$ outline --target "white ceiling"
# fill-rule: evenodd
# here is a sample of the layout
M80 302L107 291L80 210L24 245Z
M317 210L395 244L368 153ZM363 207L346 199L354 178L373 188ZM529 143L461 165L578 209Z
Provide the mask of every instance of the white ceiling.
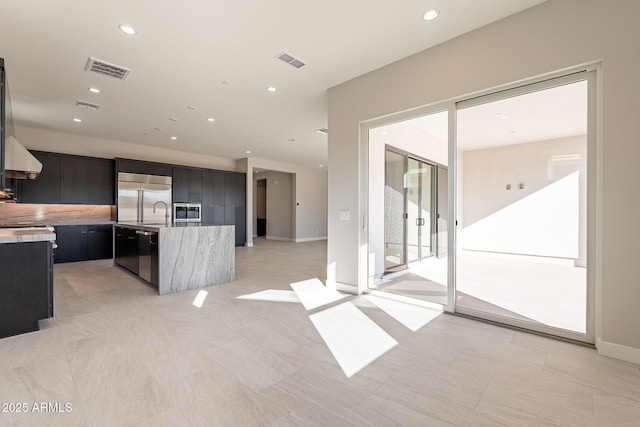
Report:
M236 159L249 156L295 163L314 167L327 162L327 136L313 131L327 126L326 92L328 88L542 2L538 0L368 0L305 2L290 0L191 0L187 2L172 0L3 0L0 18L0 57L5 58L12 99L14 120L17 124ZM90 56L133 70L125 82L83 70ZM274 58L285 50L307 63L298 70ZM420 19L423 12L434 7L440 10L440 17L430 23ZM77 99L101 105L96 112L75 106ZM127 36L116 27L123 22L137 29L136 36ZM102 89L98 96L86 90L93 86ZM266 92L266 86L276 86L276 93ZM81 124L71 121L75 117L82 118Z
M588 118L587 106L588 96L587 82L585 80L501 99L457 110L457 149L464 151L565 138L587 134ZM439 147L440 151L446 153L448 144L448 114L440 112L410 119L375 128L372 135L387 144L394 146L401 146L407 138L417 138L411 131L413 127L421 132L419 143ZM446 160L434 158L429 159L446 164Z

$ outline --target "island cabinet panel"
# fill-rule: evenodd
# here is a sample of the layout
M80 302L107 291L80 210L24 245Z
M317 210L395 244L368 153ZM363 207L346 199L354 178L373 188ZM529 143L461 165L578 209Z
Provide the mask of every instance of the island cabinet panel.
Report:
M34 151L33 151L31 152L43 165L42 172L35 180L20 180L18 184L18 201L24 203L40 203L45 204L58 203L81 204L110 205L115 204L114 160Z
M87 225L83 224L81 225L61 225L55 227L56 233L56 242L58 246L55 255L55 262L58 263L105 259L112 258L113 250L112 226L109 224L95 224Z
M61 203L61 157L59 154L33 151L31 152L42 164L42 171L36 179L32 180L18 180L18 201L24 203Z
M199 169L180 167L173 167L173 203L203 203L203 171Z
M116 158L116 167L118 172L123 172L154 175L165 176L172 176L172 165L166 164L127 159Z
M5 243L0 244L0 267L3 273L2 286L0 286L0 338L39 330L38 320L53 317L53 281L51 259L52 242L44 241L33 242Z

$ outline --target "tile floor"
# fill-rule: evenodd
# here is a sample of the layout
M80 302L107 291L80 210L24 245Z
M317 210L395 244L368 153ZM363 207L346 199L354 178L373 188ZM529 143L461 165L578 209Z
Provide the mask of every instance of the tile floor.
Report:
M42 331L0 340L0 403L28 403L28 413L0 412L0 426L437 426L441 425L480 426L598 426L640 426L640 367L601 356L591 349L445 314L436 316L423 326L410 328L379 307L389 304L368 303L365 296L345 299L385 331L397 344L348 378L309 318L320 310L308 311L296 299L289 284L317 277L324 281L326 242L292 243L257 240L254 248L237 248L237 281L212 287L202 308L192 306L197 290L159 297L152 288L106 261L60 264L55 267L55 318L42 324ZM71 412L35 412L32 405L42 403L71 403ZM270 300L237 298L271 289L278 290Z

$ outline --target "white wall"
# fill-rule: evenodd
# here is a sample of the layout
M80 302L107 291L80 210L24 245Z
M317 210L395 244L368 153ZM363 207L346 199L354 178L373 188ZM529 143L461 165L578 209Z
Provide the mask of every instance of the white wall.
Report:
M640 50L636 46L640 31L637 19L640 14L640 2L633 0L602 1L598 0L549 0L537 6L330 89L328 93L329 163L328 238L328 286L332 280L357 289L359 283L360 249L359 228L361 191L360 187L361 165L360 161L359 126L364 121L421 106L448 100L587 63L602 61L600 112L601 175L598 205L597 232L590 236L598 251L602 256L597 274L600 292L598 302L598 344L610 353L640 362L640 335L636 326L640 323L640 284L635 254L640 236L640 228L635 219L640 209L640 198L629 196L637 193L636 186L640 179L637 161L640 156L636 100L640 98L640 86L637 82L637 71L640 67ZM351 211L350 220L340 220L340 210Z
M293 202L292 198L293 192L293 180L292 174L288 173L271 171L254 173L254 206L256 206L256 194L257 180L262 179L266 179L266 219L267 217L266 238L268 239L290 241L293 239ZM253 220L254 228L256 225L256 215L254 210Z
M579 235L586 233L586 224L581 223L581 218L586 218L587 136L567 138L464 151L464 168L459 167L463 174L464 185L458 184L458 191L463 197L464 209L457 209L459 221L458 248L462 249L578 259L586 259L585 239ZM552 161L553 156L576 155L579 159L562 161Z
M121 157L156 162L223 170L236 171L236 160L188 152L180 150L178 144L175 149L152 147L129 142L112 140L58 132L30 127L16 126L16 138L24 146L29 149L69 154L83 155L93 157L110 158Z

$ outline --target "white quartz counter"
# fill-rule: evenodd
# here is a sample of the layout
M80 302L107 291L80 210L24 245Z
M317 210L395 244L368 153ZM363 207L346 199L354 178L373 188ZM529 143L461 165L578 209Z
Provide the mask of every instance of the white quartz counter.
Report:
M5 243L33 242L40 241L55 241L56 236L54 232L49 230L37 228L33 229L27 228L18 228L16 229L0 229L0 244Z
M160 295L184 291L229 282L235 280L235 226L231 225L181 224L158 224L116 223L114 226L154 232L158 232L158 290Z

